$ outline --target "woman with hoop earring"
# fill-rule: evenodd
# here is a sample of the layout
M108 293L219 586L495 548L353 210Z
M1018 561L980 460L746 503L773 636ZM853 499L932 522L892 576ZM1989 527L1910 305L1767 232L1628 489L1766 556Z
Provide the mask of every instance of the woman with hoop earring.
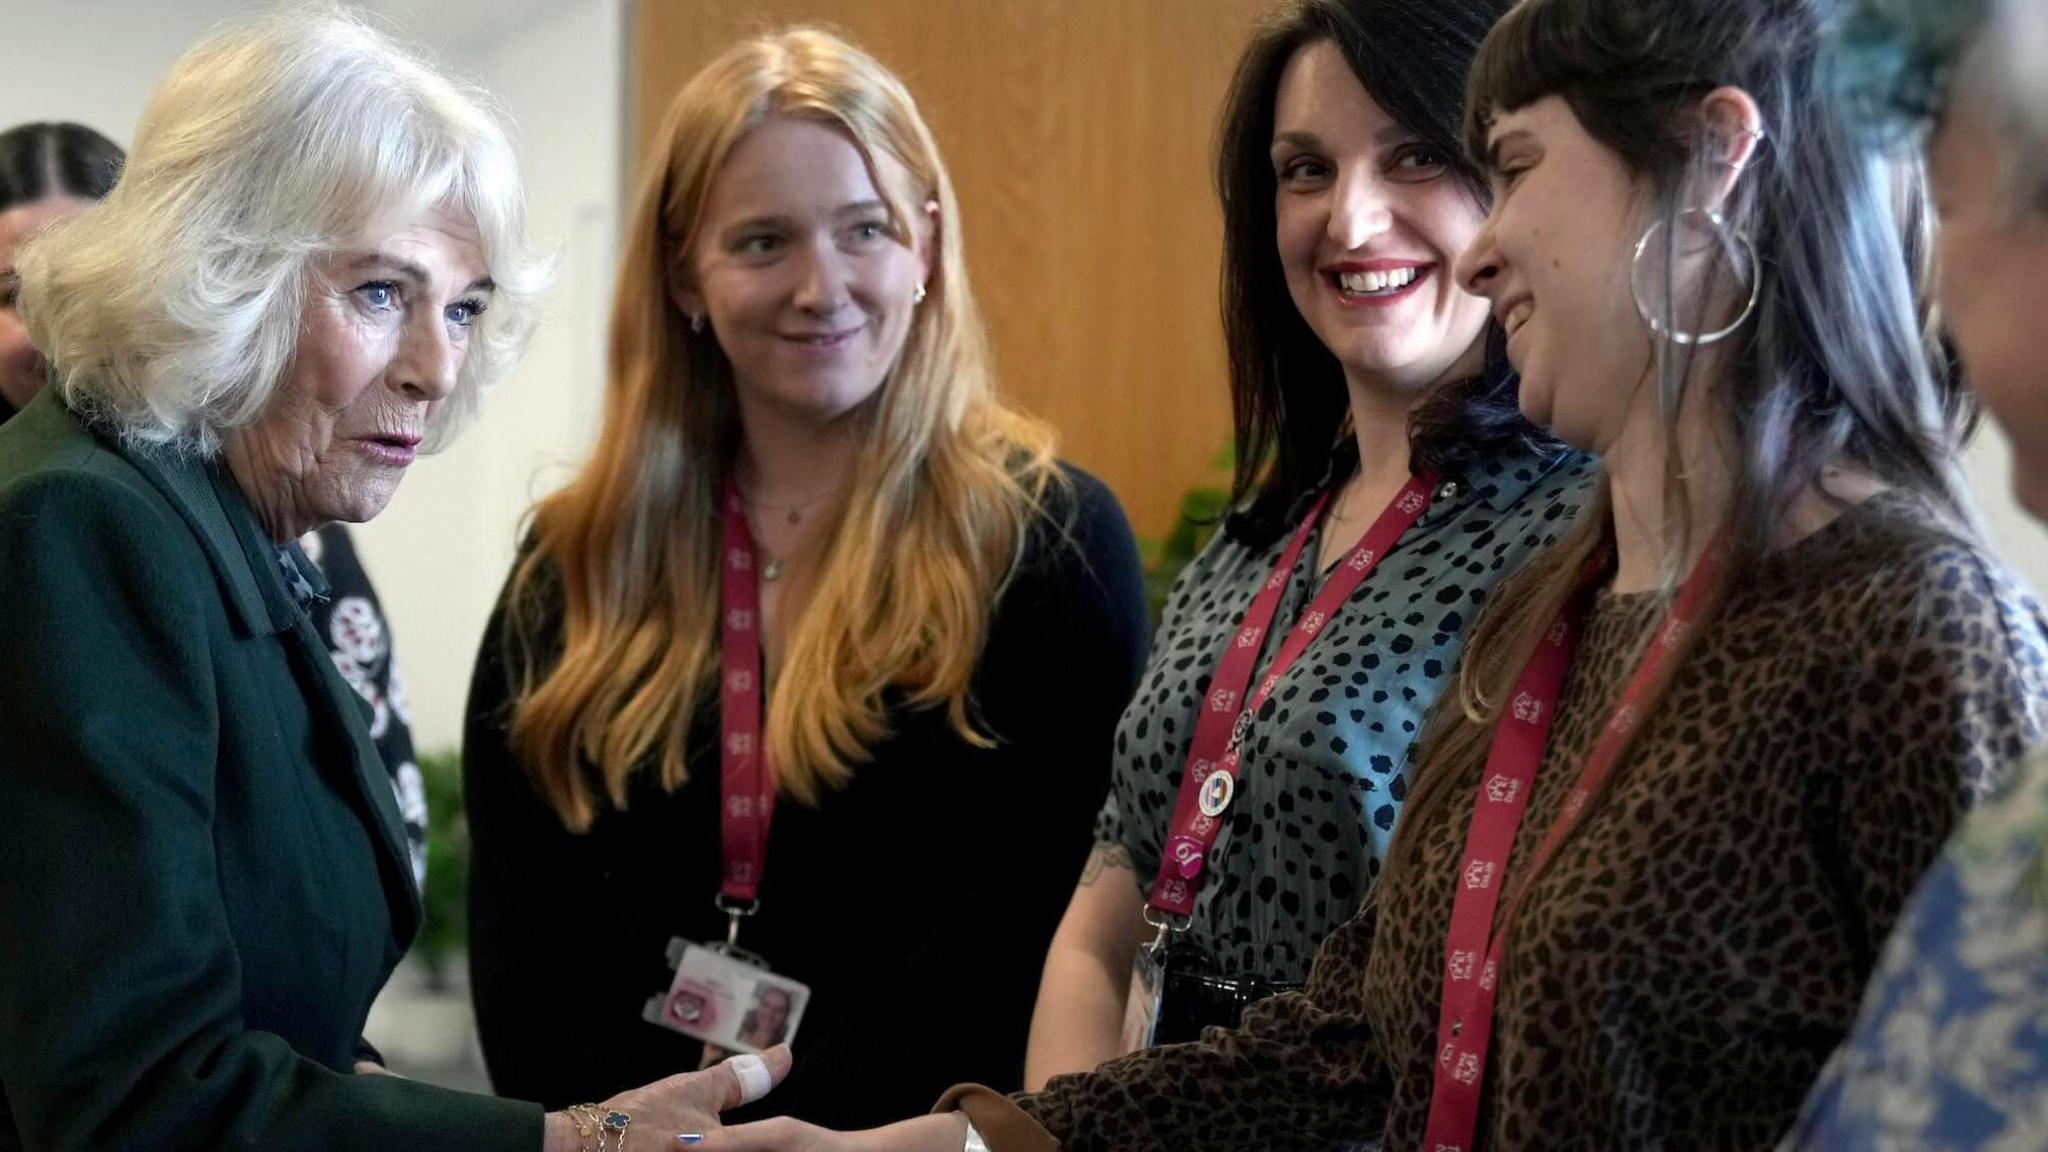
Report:
M1498 590L1466 647L1460 690L1435 712L1416 754L1417 777L1374 899L1320 948L1307 988L1254 1005L1240 1029L1130 1055L1016 1099L962 1085L935 1116L843 1136L778 1123L722 1134L718 1152L901 1150L1321 1149L1377 1143L1386 1150L1769 1149L1793 1120L1806 1089L1849 1027L1884 936L1960 813L2015 762L2048 713L2048 629L2033 602L1981 545L1954 458L1966 420L1927 321L1920 205L1898 199L1918 172L1876 154L1826 97L1815 62L1829 2L1801 0L1523 0L1491 31L1473 66L1467 136L1492 175L1494 210L1457 271L1506 326L1524 413L1603 461L1602 490L1576 529Z

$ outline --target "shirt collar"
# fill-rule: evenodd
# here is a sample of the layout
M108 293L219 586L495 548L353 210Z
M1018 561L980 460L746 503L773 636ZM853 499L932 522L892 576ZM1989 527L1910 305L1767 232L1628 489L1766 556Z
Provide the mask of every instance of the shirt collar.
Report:
M331 588L317 564L313 563L296 540L277 547L279 568L287 589L302 610L310 611L315 605L325 602L331 596Z
M1506 512L1522 500L1531 489L1558 469L1569 465L1582 455L1571 449L1556 449L1543 453L1524 444L1514 444L1501 451L1473 462L1456 481L1465 496L1478 501L1495 513Z
M1580 455L1573 449L1558 449L1545 453L1522 443L1512 443L1467 465L1459 474L1440 477L1426 520L1434 520L1474 500L1496 514L1510 510L1541 480ZM1316 499L1324 492L1350 475L1355 465L1355 453L1340 449L1332 454L1322 479L1299 499L1289 511L1289 522L1298 523Z

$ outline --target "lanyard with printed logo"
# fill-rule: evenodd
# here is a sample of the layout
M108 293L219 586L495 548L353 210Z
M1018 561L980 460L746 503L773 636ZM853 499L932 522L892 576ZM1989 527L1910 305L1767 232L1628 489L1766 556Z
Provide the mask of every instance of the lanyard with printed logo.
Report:
M735 941L740 920L758 909L759 888L765 867L776 788L762 738L763 686L760 605L757 551L736 484L726 484L720 590L721 626L721 845L723 868L717 906L729 916L728 945Z
M738 948L741 920L757 912L777 788L761 734L764 693L758 554L736 486L729 480L724 491L720 561L720 757L721 885L714 904L729 917L725 944L700 944L680 937L669 940L665 957L674 974L667 991L647 999L641 1010L642 1020L701 1041L700 1067L708 1067L735 1052L757 1052L794 1038L811 993L807 984L773 972L761 958Z
M1495 917L1512 849L1545 751L1564 682L1573 661L1591 598L1607 566L1604 556L1589 567L1573 599L1537 645L1497 723L1475 801L1446 938L1444 980L1432 1101L1423 1147L1444 1152L1467 1152L1474 1147L1507 929L1532 877L1540 875L1547 861L1576 828L1625 751L1644 714L1670 676L1710 596L1718 590L1728 554L1724 540L1717 540L1694 567L1644 652L1556 818L1530 858L1496 930Z
M1327 492L1317 500L1293 536L1245 614L1223 654L1199 709L1186 765L1159 870L1148 899L1147 920L1160 928L1162 941L1169 924L1184 925L1192 914L1209 851L1220 833L1221 821L1234 795L1243 741L1254 716L1287 672L1408 529L1419 520L1431 505L1436 477L1426 474L1411 477L1327 580L1284 640L1257 691L1246 697L1259 654L1299 556L1316 529L1330 498Z

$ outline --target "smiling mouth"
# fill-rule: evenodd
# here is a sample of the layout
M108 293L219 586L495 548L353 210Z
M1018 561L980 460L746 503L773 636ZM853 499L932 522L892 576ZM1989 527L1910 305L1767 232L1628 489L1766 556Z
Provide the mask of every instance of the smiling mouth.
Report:
M1323 274L1326 281L1337 292L1339 300L1348 305L1385 306L1400 302L1419 291L1421 285L1430 279L1437 267L1432 264L1413 264L1402 266L1373 268L1345 265L1324 269Z
M819 333L785 333L783 338L804 347L829 350L845 346L860 332L860 327L839 332Z
M1525 299L1518 302L1506 310L1502 317L1502 325L1506 336L1512 337L1526 324L1533 311L1533 302Z
M1336 277L1340 289L1349 294L1360 295L1390 295L1414 283L1428 269L1415 267L1409 267L1382 272L1362 271L1339 272Z

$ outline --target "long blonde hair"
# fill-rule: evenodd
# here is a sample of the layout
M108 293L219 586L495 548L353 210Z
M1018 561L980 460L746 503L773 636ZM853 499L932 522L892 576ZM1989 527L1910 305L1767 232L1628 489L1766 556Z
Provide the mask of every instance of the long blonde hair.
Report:
M903 84L868 54L822 30L801 28L744 39L708 65L677 95L656 138L631 219L614 303L604 424L595 453L566 489L539 502L532 517L532 548L516 568L508 599L517 693L511 740L542 795L571 830L587 829L597 813L597 790L622 809L632 775L651 763L668 791L684 784L690 723L718 674L719 494L741 439L732 369L711 333L693 334L670 298L669 270L690 240L714 179L737 142L771 116L810 118L842 130L861 151L906 243L928 200L938 202L934 269L895 368L860 417L869 423L848 496L826 534L826 562L810 601L789 629L784 666L766 711L764 740L783 792L805 803L843 782L890 729L885 693L915 708L945 706L952 729L978 744L968 693L990 615L1056 470L1051 429L999 401L984 326L967 284L956 197L934 141ZM886 154L908 172L910 191L884 186L875 162ZM542 585L560 586L560 622L544 614ZM560 645L551 668L534 655Z

